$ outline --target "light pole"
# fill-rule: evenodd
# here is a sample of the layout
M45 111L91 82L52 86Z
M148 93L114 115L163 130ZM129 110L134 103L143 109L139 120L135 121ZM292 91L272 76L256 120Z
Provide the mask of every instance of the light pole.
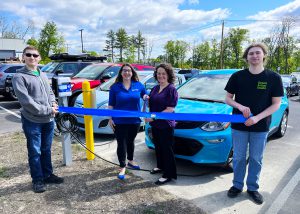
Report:
M82 49L82 53L84 53L83 47L83 43L82 32L84 29L80 29L79 31L81 32L81 43Z

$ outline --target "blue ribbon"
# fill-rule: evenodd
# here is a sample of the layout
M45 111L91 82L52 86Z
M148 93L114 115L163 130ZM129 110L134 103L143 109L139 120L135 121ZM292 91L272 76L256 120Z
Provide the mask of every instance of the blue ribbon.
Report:
M59 112L71 113L81 115L91 115L100 116L123 117L139 117L150 118L170 120L187 121L208 121L223 122L244 123L247 119L240 114L228 115L230 114L206 114L184 113L172 113L150 112L144 112L134 111L118 110L98 109L86 108L64 107L59 107Z

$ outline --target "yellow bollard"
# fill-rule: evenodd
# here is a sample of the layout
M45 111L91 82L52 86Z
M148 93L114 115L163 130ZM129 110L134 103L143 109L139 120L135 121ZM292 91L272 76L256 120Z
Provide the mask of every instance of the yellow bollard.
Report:
M89 160L93 160L95 157L95 155L90 152L93 152L94 154L94 142L93 127L93 123L92 116L88 115L84 115L85 131L85 136L86 144L87 148L91 151L86 151L88 161ZM92 106L92 98L91 100L92 91L90 87L90 83L88 81L84 81L82 85L83 93L83 98L84 108L91 108Z

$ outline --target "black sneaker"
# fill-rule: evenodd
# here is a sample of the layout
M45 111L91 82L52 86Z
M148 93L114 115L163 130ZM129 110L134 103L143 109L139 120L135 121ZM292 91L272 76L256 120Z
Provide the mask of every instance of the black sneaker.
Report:
M44 180L45 183L50 184L60 184L64 182L64 179L53 174L50 175L50 176L45 179Z
M44 183L41 181L36 181L38 182L34 182L33 185L33 191L36 193L41 193L46 191Z
M252 198L255 203L260 205L261 204L264 202L263 196L257 191L251 191L247 190L247 192L251 198Z
M233 186L228 190L227 195L228 197L233 198L238 196L238 194L239 194L243 191L241 190L236 188L236 187Z

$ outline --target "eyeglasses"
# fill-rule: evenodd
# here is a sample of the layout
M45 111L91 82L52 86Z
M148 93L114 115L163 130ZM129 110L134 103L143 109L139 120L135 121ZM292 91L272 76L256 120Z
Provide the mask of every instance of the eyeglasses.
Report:
M25 53L26 58L27 57L29 57L33 56L34 58L38 58L40 56L37 54Z
M122 69L122 72L131 72L131 69Z

